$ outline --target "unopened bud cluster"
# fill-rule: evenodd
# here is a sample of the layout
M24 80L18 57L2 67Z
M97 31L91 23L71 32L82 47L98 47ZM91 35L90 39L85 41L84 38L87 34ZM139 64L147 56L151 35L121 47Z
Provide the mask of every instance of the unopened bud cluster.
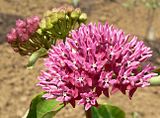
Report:
M13 27L10 32L7 35L7 40L9 44L13 47L14 51L18 52L22 55L29 55L38 49L42 47L46 47L41 44L45 44L43 42L43 38L40 38L40 37L37 32L36 32L39 27L40 18L38 16L34 16L23 20L20 20L20 19L16 21L16 25L14 29Z
M40 32L43 33L43 32L47 33L52 37L56 39L65 39L65 37L70 33L68 32L75 28L79 26L80 24L85 22L87 20L87 16L86 14L81 12L81 10L77 8L77 9L72 8L74 7L61 7L59 8L55 8L50 11L48 11L44 14L44 18L42 20L40 24L41 30Z
M79 27L80 24L85 22L87 18L87 16L84 12L83 14L80 9L75 9L72 7L62 7L58 8L55 8L50 11L47 11L41 19L37 16L35 16L28 18L24 20L20 20L20 19L16 21L16 25L14 29L13 27L10 32L7 35L7 42L13 47L14 51L18 52L22 55L30 55L41 48L45 48L47 51L51 46L52 44L56 44L57 39L61 39L65 40L66 36L68 36L69 32L73 29Z

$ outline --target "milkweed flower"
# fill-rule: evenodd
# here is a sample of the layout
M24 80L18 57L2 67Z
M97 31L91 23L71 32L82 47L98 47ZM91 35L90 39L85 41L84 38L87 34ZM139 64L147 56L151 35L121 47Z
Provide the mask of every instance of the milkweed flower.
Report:
M77 100L78 104L82 104L85 106L85 110L87 110L92 106L97 106L97 100L100 95L103 94L108 97L117 91L120 91L124 94L128 94L130 99L138 87L144 87L149 85L149 79L156 74L151 71L155 68L149 64L143 64L147 59L152 56L152 52L150 48L146 46L143 41L139 41L137 37L130 37L130 35L125 35L123 31L108 25L107 23L103 26L100 22L98 25L90 23L89 25L82 25L79 29L71 31L71 37L67 38L65 44L63 42L59 42L56 46L52 46L48 54L49 58L45 59L45 64L46 70L41 72L41 75L37 78L40 80L38 84L46 93L43 97L47 99L55 98L59 101L66 103L71 103L74 107Z

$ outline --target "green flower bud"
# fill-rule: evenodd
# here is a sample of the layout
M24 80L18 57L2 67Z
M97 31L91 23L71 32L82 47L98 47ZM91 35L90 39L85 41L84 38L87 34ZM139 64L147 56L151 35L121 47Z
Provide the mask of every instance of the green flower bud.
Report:
M46 29L51 29L53 27L52 20L49 18L47 18L46 23Z
M78 19L81 13L80 9L75 9L71 14L71 18L74 19Z
M42 19L39 25L41 27L39 28L45 29L46 27L46 20L44 19Z
M57 13L53 13L49 18L50 18L52 24L56 24L58 21L58 14Z
M45 17L49 17L48 16L52 15L52 11L49 11L49 10L45 12L43 16Z
M87 19L87 14L86 13L82 13L79 18L80 23L81 22L85 22Z
M65 12L63 11L59 12L58 13L57 18L61 20L64 20L65 18Z
M61 7L59 8L55 8L50 11L47 11L44 15L43 17L40 25L44 34L46 35L46 37L52 40L54 40L63 39L65 42L66 36L68 36L69 32L74 29L80 26L80 23L82 23L87 20L87 16L84 12L83 14L80 9L75 9L72 7ZM50 41L53 42L55 41Z
M42 29L38 29L36 32L41 35L43 34L43 33Z

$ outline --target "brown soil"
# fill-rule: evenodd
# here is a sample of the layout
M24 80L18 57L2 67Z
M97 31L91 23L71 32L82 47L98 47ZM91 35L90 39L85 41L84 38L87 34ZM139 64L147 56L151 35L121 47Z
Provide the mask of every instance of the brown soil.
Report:
M36 77L38 76L39 72L43 67L43 60L39 60L36 66L33 70L26 70L25 66L27 62L27 57L22 57L18 54L14 52L4 40L5 35L8 30L14 25L16 19L37 14L40 15L45 11L54 7L59 6L63 4L69 4L64 0L22 0L0 0L0 55L1 55L0 62L0 114L0 118L21 118L25 112L28 108L31 100L37 93L41 91L40 87L36 87L37 80ZM116 0L120 2L111 2L108 0L81 0L80 5L83 11L88 12L89 21L100 21L104 22L107 20L109 24L113 24L117 27L124 29L125 32L129 32L136 35L140 37L144 37L147 26L147 10L145 7L141 6L136 7L132 10L128 10L122 7L120 3L126 0ZM139 89L136 93L132 100L129 100L128 97L121 94L117 94L108 99L104 97L100 98L100 102L108 102L118 106L122 108L126 112L127 116L126 118L131 118L131 113L136 111L139 115L139 118L160 118L160 100L159 102L160 96L159 87L149 87L147 88ZM84 113L81 106L77 106L74 110L69 105L57 114L56 118L85 118ZM157 46L156 50L159 50L159 42L158 38L160 37L160 29L159 18L160 20L159 10L157 10L153 25L155 30L156 37L157 39L153 45ZM156 65L159 64L160 60L159 56L156 52L155 55L152 59ZM153 50L155 50L154 46Z

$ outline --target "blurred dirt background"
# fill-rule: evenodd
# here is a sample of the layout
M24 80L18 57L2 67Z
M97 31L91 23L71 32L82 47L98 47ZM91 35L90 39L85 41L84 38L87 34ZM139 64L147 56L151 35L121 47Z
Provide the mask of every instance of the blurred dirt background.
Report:
M58 6L66 4L71 4L66 0L0 0L0 118L21 118L24 114L28 108L31 100L37 93L41 91L40 87L36 87L37 80L36 78L43 67L43 60L39 60L34 69L28 70L24 67L27 63L27 57L22 57L18 54L13 52L9 45L5 41L5 35L13 25L14 26L16 19L23 18L33 15L42 15L45 10L51 9ZM109 0L80 0L80 4L79 6L82 10L88 14L88 22L93 21L91 22L100 21L105 22L106 20L110 23L119 28L122 28L126 33L130 33L139 36L142 40L145 35L148 22L147 23L147 18L148 9L141 5L134 8L134 10L129 10L123 7L122 7L121 3L127 0L116 0L119 2L112 2ZM131 114L136 111L139 115L139 118L160 118L160 87L146 87L148 88L139 89L134 96L132 100L129 100L127 96L125 96L120 93L113 95L110 99L103 97L100 100L100 102L106 102L111 103L120 107L126 112L126 118L131 118ZM154 55L151 60L157 67L160 62L159 46L160 38L160 9L157 9L153 24L155 33L155 39L154 43L147 43L152 47L154 51ZM74 110L69 105L57 114L56 118L85 118L84 113L81 106L77 106Z

